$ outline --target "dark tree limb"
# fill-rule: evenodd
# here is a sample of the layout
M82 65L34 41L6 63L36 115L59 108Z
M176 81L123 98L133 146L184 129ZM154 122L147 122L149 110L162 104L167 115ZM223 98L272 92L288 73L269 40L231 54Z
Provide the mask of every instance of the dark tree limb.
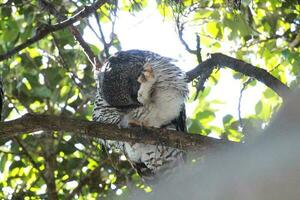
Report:
M89 6L86 6L78 11L71 17L59 23L52 25L44 25L43 27L39 27L36 31L36 35L31 38L27 40L23 43L10 50L5 53L0 55L0 61L7 59L22 50L38 41L42 39L46 36L51 33L65 28L95 12L97 9L107 2L107 0L98 0L93 4ZM95 62L94 60L93 63Z
M201 63L193 69L186 73L187 77L187 81L190 82L199 76L203 76L207 79L212 72L214 67L226 67L230 68L247 76L254 78L263 83L274 91L280 96L284 99L290 94L290 88L284 84L278 79L273 76L267 71L264 69L256 67L252 65L241 60L236 59L220 53L211 54L211 58Z
M226 140L221 140L194 134L188 134L170 130L164 129L148 128L136 127L128 129L121 129L114 125L108 124L100 124L102 123L62 117L46 115L26 114L18 119L6 122L0 122L0 139L8 138L25 133L30 133L41 130L46 131L62 131L69 132L83 136L87 136L110 140L124 141L128 142L137 143L151 144L155 145L160 144L167 146L183 149L194 150L203 150L220 145L228 143L233 143Z

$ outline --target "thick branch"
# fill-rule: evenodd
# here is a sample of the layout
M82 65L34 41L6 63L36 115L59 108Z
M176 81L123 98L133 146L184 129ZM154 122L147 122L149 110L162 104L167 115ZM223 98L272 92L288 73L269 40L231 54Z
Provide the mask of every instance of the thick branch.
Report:
M71 17L59 23L52 25L45 25L44 27L40 27L36 32L36 35L31 38L27 40L23 43L10 50L4 54L0 55L0 61L2 61L8 58L22 50L36 42L42 39L47 35L50 33L57 31L69 26L83 18L84 18L93 13L100 7L105 3L108 1L106 0L98 0L93 4L89 6L86 6L82 9L77 12Z
M182 133L180 132L164 129L148 128L137 127L128 129L121 129L114 125L76 119L46 115L26 114L20 118L10 121L0 123L0 139L18 135L42 130L47 131L62 131L71 132L78 135L95 137L105 139L123 141L136 143L153 144L153 145L162 144L166 146L174 147L183 149L198 150L203 150L218 145L229 143L228 141L211 138L199 135Z
M263 83L270 88L274 90L277 94L283 98L287 97L290 92L290 88L284 84L278 79L273 76L268 72L264 69L256 67L252 65L241 60L236 59L220 53L211 54L211 58L199 64L198 66L186 73L188 82L190 82L199 76L204 72L211 73L214 67L226 67L230 68L247 76L252 77ZM205 73L206 78L208 74Z

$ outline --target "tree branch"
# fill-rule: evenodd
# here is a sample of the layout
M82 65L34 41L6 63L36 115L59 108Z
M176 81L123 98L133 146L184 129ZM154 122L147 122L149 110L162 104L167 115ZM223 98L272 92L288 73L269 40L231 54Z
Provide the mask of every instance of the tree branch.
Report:
M0 139L7 138L25 133L29 133L42 130L47 131L60 131L71 132L83 136L87 136L110 140L127 141L125 142L139 143L168 146L182 149L197 150L203 150L223 144L232 143L226 140L221 140L194 134L188 134L180 132L164 129L148 128L136 127L128 129L119 129L116 125L104 124L97 122L55 116L32 114L26 114L15 120L4 122L0 122Z
M74 25L70 25L68 28L69 30L73 35L76 41L79 43L87 57L89 61L94 67L94 68L99 70L101 68L102 64L98 58L99 57L95 56L89 45L85 42L80 32ZM58 20L58 21L62 21L67 19L67 17L62 14L57 10L53 4L45 0L39 0L40 3L42 8L46 9L48 12L55 16Z
M27 149L25 145L23 144L19 138L15 137L14 136L14 140L18 143L18 145L21 147L22 151L32 165L38 172L40 176L40 178L41 176L46 183L47 181L47 179L43 171L41 171L38 165L35 161L30 153Z
M4 54L0 54L0 61L2 61L10 57L29 46L38 41L42 39L47 35L50 33L60 30L69 26L83 18L84 18L93 13L100 7L108 1L106 0L98 0L93 4L89 6L86 6L78 11L71 17L59 23L52 25L44 25L43 27L39 27L37 28L35 36L27 40L23 43L8 51Z
M94 13L94 14L96 21L101 37L100 37L104 47L104 52L106 57L108 58L110 56L109 52L108 43L106 41L102 27L100 23L100 21L99 16L97 12Z
M47 132L46 135L45 140L40 141L43 143L42 146L43 151L42 149L43 156L45 160L44 163L45 165L44 174L46 178L47 192L48 198L51 200L56 200L59 198L58 197L55 180L55 171L57 163L56 162L56 152L54 148L53 150L54 144L54 139L51 131Z
M200 76L204 76L206 78L204 81L209 77L210 73L213 71L214 67L226 67L230 68L247 76L252 77L263 83L267 86L272 89L280 96L284 99L290 94L290 88L284 84L278 79L273 76L268 72L264 69L254 66L241 60L236 59L220 53L211 54L211 58L201 63L193 69L186 73L187 77L187 81L190 82L194 79Z

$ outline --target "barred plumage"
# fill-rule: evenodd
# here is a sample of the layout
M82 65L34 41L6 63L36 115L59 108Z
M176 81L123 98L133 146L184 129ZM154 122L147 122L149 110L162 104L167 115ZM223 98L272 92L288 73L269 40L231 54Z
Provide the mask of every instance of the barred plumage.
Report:
M117 124L122 127L127 127L132 123L138 123L142 125L154 127L174 127L178 130L185 131L185 113L184 102L188 92L187 84L185 80L185 74L177 66L172 63L173 60L148 51L134 50L122 51L109 58L103 68L102 72L98 74L97 79L98 87L93 116L93 120L105 123ZM127 157L135 166L142 176L155 174L163 169L175 165L178 161L182 161L184 153L180 150L159 145L146 145L141 143L131 144L124 142L106 141L106 145L111 146L115 146L122 149Z

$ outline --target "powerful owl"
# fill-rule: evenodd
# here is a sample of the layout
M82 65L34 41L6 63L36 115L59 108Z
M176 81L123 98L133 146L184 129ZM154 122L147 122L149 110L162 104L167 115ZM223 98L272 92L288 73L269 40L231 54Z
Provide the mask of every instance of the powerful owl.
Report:
M135 50L121 51L110 57L103 66L101 72L96 76L97 86L97 92L93 114L93 120L105 123L116 124L122 127L129 127L133 125L163 128L171 128L185 132L185 109L184 102L188 93L187 83L185 79L185 73L178 67L174 64L174 60L149 51ZM133 144L125 142L109 141L105 141L106 146L121 149L140 175L144 177L152 176L164 171L164 169L171 168L179 162L183 162L184 152L178 149L168 147L161 145L147 145L140 143Z

